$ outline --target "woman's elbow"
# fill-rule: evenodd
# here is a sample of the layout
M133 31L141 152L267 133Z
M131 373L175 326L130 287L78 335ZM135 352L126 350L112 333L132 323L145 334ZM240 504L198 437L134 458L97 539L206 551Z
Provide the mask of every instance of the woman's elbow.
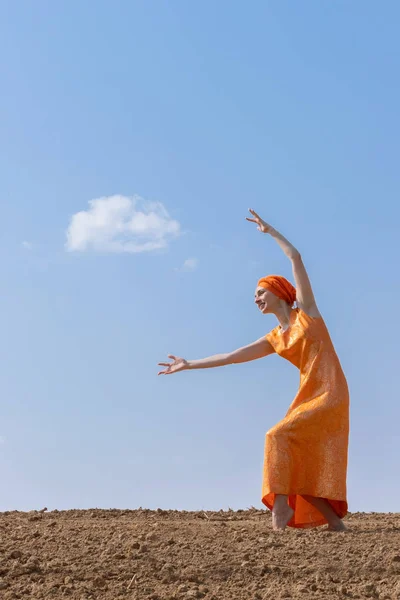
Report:
M294 249L293 250L290 254L290 260L293 262L301 262L302 258L300 253L298 250Z

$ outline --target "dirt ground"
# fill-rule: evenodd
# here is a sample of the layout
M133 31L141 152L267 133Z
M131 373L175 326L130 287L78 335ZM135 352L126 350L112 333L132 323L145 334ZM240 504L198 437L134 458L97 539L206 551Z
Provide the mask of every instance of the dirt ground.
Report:
M310 530L287 530L280 534L272 531L270 513L260 510L205 512L154 511L140 510L78 510L46 512L8 512L0 514L0 600L43 598L81 600L162 600L203 598L207 600L264 600L272 598L313 599L361 598L400 599L400 514L351 514L346 520L350 533L330 533L321 528Z

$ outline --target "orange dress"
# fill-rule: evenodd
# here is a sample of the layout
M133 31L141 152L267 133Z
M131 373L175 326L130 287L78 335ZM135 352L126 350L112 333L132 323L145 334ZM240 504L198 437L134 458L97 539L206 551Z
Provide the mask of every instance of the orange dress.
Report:
M293 309L289 326L284 332L279 325L266 336L276 353L288 360L300 370L300 388L284 419L266 433L262 495L262 502L272 510L275 494L289 495L289 503L295 512L288 526L301 528L314 527L327 523L322 514L301 496L307 495L327 499L340 519L347 514L346 486L349 422L349 394L346 380L325 324L321 317L313 318L300 309Z

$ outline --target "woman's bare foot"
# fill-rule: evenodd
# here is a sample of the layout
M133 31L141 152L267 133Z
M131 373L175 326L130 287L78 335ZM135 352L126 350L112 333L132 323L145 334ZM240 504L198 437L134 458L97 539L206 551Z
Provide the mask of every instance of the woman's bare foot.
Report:
M336 526L330 525L326 528L327 531L336 532L348 532L349 530L347 526L342 522L344 521L339 520L339 522L334 525Z
M312 505L319 510L320 513L324 516L328 523L328 528L327 526L326 531L339 532L344 531L348 531L347 527L334 511L328 500L321 498L314 497L305 495L303 498Z
M272 513L273 529L277 531L280 530L284 530L291 519L293 517L294 511L288 504L287 501L288 500L287 496L281 495L276 495Z
M293 517L294 511L291 507L287 505L285 509L277 511L272 513L273 527L274 530L284 530L291 519Z

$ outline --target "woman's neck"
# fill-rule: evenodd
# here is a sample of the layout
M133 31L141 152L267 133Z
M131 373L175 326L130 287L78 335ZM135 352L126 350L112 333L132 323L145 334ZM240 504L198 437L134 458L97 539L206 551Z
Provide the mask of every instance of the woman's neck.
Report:
M282 301L282 304L276 307L274 313L278 320L282 329L282 330L286 330L290 323L290 318L292 310L288 303Z

